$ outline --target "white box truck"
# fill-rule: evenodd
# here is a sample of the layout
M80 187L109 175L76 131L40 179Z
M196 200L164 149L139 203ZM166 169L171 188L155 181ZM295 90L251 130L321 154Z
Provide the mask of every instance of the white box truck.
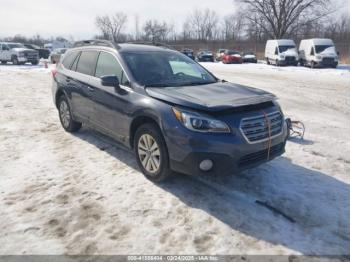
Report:
M265 59L266 57L267 64L274 64L278 66L285 65L292 65L297 66L299 61L297 49L295 42L293 40L285 39L278 39L276 40L268 40L266 44L265 55Z
M334 42L330 39L318 39L306 39L301 41L299 49L299 61L302 66L310 66L311 68L318 67L331 67L336 68L338 64L338 54L335 47Z

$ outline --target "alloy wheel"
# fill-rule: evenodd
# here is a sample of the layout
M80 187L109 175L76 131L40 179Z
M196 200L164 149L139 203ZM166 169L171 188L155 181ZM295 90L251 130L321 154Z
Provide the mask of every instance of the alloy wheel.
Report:
M60 115L62 123L65 128L68 128L70 123L71 117L70 113L69 108L66 101L62 101L60 105Z
M155 139L150 135L148 134L144 134L139 138L138 145L138 156L144 169L151 174L155 174L159 171L161 163L161 155L159 146Z

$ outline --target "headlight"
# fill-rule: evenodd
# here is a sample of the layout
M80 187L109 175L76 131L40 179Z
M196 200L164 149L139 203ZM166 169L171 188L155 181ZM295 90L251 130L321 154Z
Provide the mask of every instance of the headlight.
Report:
M285 56L283 55L278 56L281 58L279 59L285 59Z
M181 110L173 107L173 111L177 120L178 120L187 128L193 131L201 132L222 133L230 133L230 129L227 125L227 124L223 122L210 117L204 116L200 114L194 112L184 111Z
M22 52L19 52L18 55L20 57L24 57L26 55Z
M321 60L322 58L323 57L319 55L315 57L317 58L315 59Z

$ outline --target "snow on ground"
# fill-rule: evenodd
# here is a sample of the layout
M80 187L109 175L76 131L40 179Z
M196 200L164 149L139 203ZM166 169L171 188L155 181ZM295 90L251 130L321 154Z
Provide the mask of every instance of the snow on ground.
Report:
M56 110L52 102L50 70L41 67L17 66L0 66L0 229L0 254L219 254L309 254L326 255L349 254L350 246L350 104L350 66L342 66L338 69L279 68L262 64L252 65L228 65L209 63L204 65L218 76L227 80L264 89L277 95L286 115L305 122L307 129L305 141L296 140L289 142L284 156L252 170L226 177L206 177L198 178L179 175L160 185L152 184L139 172L132 153L120 147L108 139L85 128L76 135L65 133L60 126Z

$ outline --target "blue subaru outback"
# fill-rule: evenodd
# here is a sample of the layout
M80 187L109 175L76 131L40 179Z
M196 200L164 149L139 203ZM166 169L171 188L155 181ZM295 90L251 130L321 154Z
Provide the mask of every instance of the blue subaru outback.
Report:
M134 151L139 166L145 176L154 182L162 181L174 172L192 175L233 173L268 161L284 153L287 136L287 129L282 111L274 95L261 90L220 80L196 62L181 53L161 45L131 44L115 44L107 41L91 40L76 43L73 49L69 49L53 73L53 99L58 110L61 123L64 129L69 132L77 132L84 124L118 141Z

